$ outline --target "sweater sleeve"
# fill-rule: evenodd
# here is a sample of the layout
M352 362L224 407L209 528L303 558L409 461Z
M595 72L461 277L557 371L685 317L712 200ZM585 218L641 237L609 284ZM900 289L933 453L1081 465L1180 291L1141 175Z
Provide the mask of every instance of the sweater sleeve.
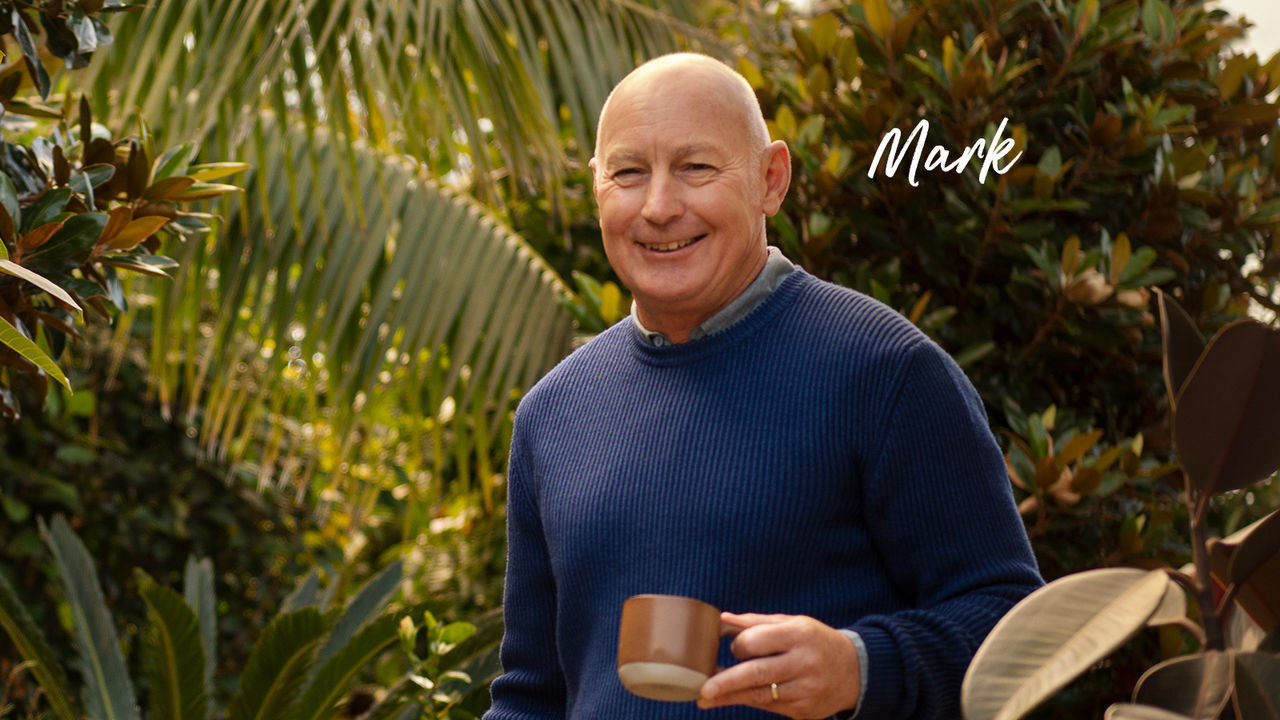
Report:
M1026 532L1014 504L1002 455L989 430L986 415L971 384L950 357L932 342L924 341L912 347L887 413L882 445L867 466L864 489L865 520L896 591L912 606L910 610L864 617L850 628L862 637L868 652L868 677L859 718L959 718L960 685L971 658L997 620L1019 600L1042 583Z
M505 630L500 652L503 672L491 685L492 705L483 720L549 720L565 717L566 687L558 656L556 637L556 590L547 548L532 488L533 478L526 447L518 427L513 437L508 474L508 552L504 599Z

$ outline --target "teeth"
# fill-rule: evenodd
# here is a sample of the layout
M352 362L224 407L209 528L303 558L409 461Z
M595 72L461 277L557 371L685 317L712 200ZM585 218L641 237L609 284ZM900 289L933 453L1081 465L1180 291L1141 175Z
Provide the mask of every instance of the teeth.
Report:
M689 245L703 237L701 235L687 240L679 241L661 245L649 245L649 249L661 252L667 252L676 250Z

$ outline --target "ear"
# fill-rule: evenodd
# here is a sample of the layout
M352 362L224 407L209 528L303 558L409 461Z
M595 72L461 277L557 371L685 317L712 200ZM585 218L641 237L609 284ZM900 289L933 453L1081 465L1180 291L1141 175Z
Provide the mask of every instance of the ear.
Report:
M780 139L771 143L766 150L764 171L765 189L763 200L763 210L766 216L773 216L778 212L788 190L791 176L791 162L788 148L785 142Z
M592 190L594 193L597 182L598 159L594 156L588 161L588 166L591 171L590 175L591 177L591 184Z

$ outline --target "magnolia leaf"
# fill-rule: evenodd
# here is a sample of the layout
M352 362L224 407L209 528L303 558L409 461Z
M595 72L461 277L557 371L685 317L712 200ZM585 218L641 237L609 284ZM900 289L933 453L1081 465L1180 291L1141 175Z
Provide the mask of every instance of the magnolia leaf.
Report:
M1027 596L999 621L978 650L966 674L962 688L962 708L967 720L1007 720L1023 716L1110 652L1144 626L1164 600L1170 580L1163 570L1144 571L1130 568L1109 568L1077 573L1060 578Z
M169 200L175 195L193 186L196 181L188 176L177 176L159 179L145 189L142 194L141 199L154 202L158 201Z
M1251 720L1280 720L1280 658L1260 652L1238 654L1235 659L1235 694L1234 698L1236 717Z
M894 19L886 0L860 0L868 25L875 34L882 38L888 38L893 28Z
M1155 665L1142 675L1134 689L1133 702L1158 707L1199 720L1216 720L1230 699L1232 688L1232 663L1230 653L1211 651L1206 653L1174 657Z
M71 188L64 187L51 189L44 192L23 211L19 231L24 234L31 229L54 221L57 216L62 212L73 192Z
M240 187L232 185L212 183L196 182L188 188L176 193L171 194L168 199L181 202L187 202L208 199L232 192L241 191Z
M1127 703L1120 703L1109 706L1104 715L1104 720L1194 720L1190 717L1152 706Z
M1280 332L1253 320L1240 320L1223 327L1209 343L1178 395L1173 426L1174 445L1179 459L1192 485L1202 491L1216 493L1242 488L1267 477L1280 466L1280 444L1275 441L1275 428L1280 425L1280 345Z
M7 259L0 259L0 272L15 276L28 281L44 290L75 310L83 313L83 308L61 287L52 281Z
M109 251L122 250L131 250L148 238L169 222L169 218L162 216L147 216L130 221L104 244Z
M1192 319L1180 305L1159 288L1155 288L1158 304L1162 332L1163 370L1170 408L1176 409L1176 398L1204 349L1206 342Z
M180 266L177 262L168 257L152 255L136 249L126 252L101 256L101 264L130 270L154 277L170 278L166 270Z
M199 150L196 142L188 142L182 145L166 151L156 162L155 170L152 174L153 183L175 176L185 176L189 165Z
M0 172L0 204L8 218L9 230L5 237L12 237L20 223L22 214L16 190L10 178L6 173Z
M59 367L39 346L24 335L4 318L0 316L0 344L7 346L52 377L69 390L72 389L69 382Z
M252 168L250 164L239 162L217 162L196 165L189 167L186 174L197 182L206 182L222 178Z

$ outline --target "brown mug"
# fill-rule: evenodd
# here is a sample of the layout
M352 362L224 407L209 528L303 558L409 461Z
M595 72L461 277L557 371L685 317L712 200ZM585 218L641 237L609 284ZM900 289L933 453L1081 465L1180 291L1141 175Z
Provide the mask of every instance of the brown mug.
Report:
M628 598L623 605L619 638L617 666L621 683L633 694L652 700L683 702L697 699L702 684L720 669L716 664L720 637L737 629L722 627L719 609L705 602L683 596L644 594Z

